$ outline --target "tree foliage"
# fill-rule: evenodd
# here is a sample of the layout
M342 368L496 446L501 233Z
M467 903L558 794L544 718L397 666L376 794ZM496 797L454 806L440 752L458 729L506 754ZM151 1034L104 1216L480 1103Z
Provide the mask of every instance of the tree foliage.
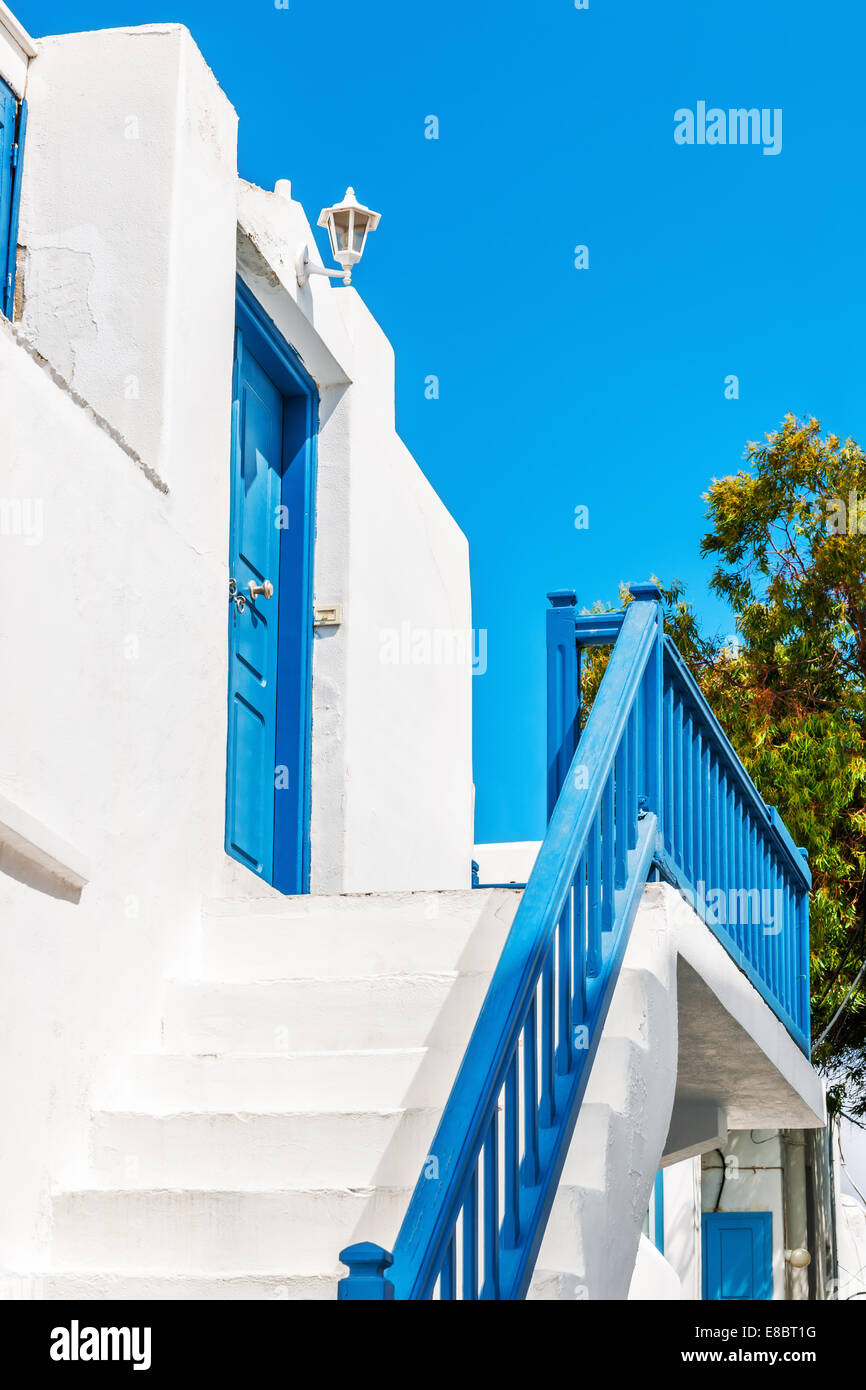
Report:
M856 981L866 953L866 458L856 442L822 434L819 420L787 417L776 431L746 448L746 468L712 483L705 496L710 529L701 544L702 553L717 560L710 587L731 606L736 633L729 636L703 634L679 583L662 586L667 627L766 802L777 807L797 843L807 848L814 882L810 904L813 1040L830 1030L813 1055L832 1078L831 1102L853 1114L866 1115L866 972ZM606 659L598 654L586 663L583 679L587 706L599 682Z

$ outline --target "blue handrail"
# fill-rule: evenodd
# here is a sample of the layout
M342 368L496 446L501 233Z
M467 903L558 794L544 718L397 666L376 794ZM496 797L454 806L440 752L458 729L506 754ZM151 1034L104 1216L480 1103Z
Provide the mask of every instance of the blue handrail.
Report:
M767 809L664 630L659 590L639 584L624 614L576 615L573 593L556 593L548 620L549 735L548 750L549 825L392 1253L366 1242L340 1252L351 1273L339 1285L339 1299L520 1299L526 1296L642 891L653 866L692 898L706 920L800 1043L808 1051L808 868L777 815ZM613 642L613 652L581 735L579 655L583 647ZM744 923L708 910L706 883L746 906ZM772 945L762 914L768 891L773 916Z

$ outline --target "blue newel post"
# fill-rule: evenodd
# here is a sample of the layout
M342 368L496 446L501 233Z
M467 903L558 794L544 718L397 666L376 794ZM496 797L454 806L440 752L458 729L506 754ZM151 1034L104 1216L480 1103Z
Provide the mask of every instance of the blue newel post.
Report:
M665 821L662 717L664 693L664 627L661 590L653 581L629 584L629 593L635 602L652 602L659 605L655 646L649 668L649 676L654 686L654 698L648 702L647 723L644 731L645 749L646 785L638 789L645 800L645 808L654 812L657 818L659 835L663 834Z
M574 590L551 591L547 596L551 606L546 615L547 679L547 814L550 818L575 752L579 735L580 705L580 676L575 627L577 596Z
M394 1299L394 1286L385 1276L385 1271L393 1262L393 1256L377 1244L370 1242L361 1242L343 1249L340 1253L340 1261L349 1267L349 1274L340 1280L338 1287L338 1301L390 1301Z

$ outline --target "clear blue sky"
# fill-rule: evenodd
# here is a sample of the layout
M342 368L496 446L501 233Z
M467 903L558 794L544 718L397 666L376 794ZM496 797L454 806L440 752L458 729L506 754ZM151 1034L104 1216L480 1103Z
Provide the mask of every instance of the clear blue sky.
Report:
M488 632L488 669L475 682L477 839L535 838L542 834L544 794L544 612L548 588L575 587L582 603L615 598L620 580L680 577L707 623L727 633L730 619L706 590L710 567L698 555L709 479L737 469L745 442L774 427L787 411L818 414L834 431L866 438L863 53L866 49L866 7L858 0L688 0L592 0L584 12L568 0L522 1L291 0L287 11L260 0L239 7L199 0L14 0L13 9L34 35L166 20L186 22L240 116L240 173L266 187L287 176L312 218L353 183L361 199L384 213L355 281L396 348L398 429L471 541L474 623ZM674 111L703 101L718 107L782 108L782 152L773 158L754 147L676 146ZM572 267L576 244L590 246L590 270ZM424 139L424 120L434 113L441 123L438 142ZM440 377L440 400L425 400L426 375ZM740 399L724 399L724 378L739 376ZM575 506L589 506L589 530L574 529Z

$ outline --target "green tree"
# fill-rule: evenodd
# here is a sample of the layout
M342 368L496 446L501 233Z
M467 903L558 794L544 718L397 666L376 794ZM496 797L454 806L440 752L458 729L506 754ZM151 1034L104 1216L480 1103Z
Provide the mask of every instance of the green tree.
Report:
M701 545L702 553L717 560L710 587L732 607L737 641L703 634L678 582L663 589L666 625L765 800L778 808L797 843L807 847L814 882L811 900L812 1018L815 1060L832 1076L831 1103L853 1115L866 1115L866 972L860 973L866 953L866 458L856 442L822 434L819 420L786 417L779 429L746 448L747 468L712 483L706 495L710 528ZM590 702L605 662L596 655L584 671L585 696Z

